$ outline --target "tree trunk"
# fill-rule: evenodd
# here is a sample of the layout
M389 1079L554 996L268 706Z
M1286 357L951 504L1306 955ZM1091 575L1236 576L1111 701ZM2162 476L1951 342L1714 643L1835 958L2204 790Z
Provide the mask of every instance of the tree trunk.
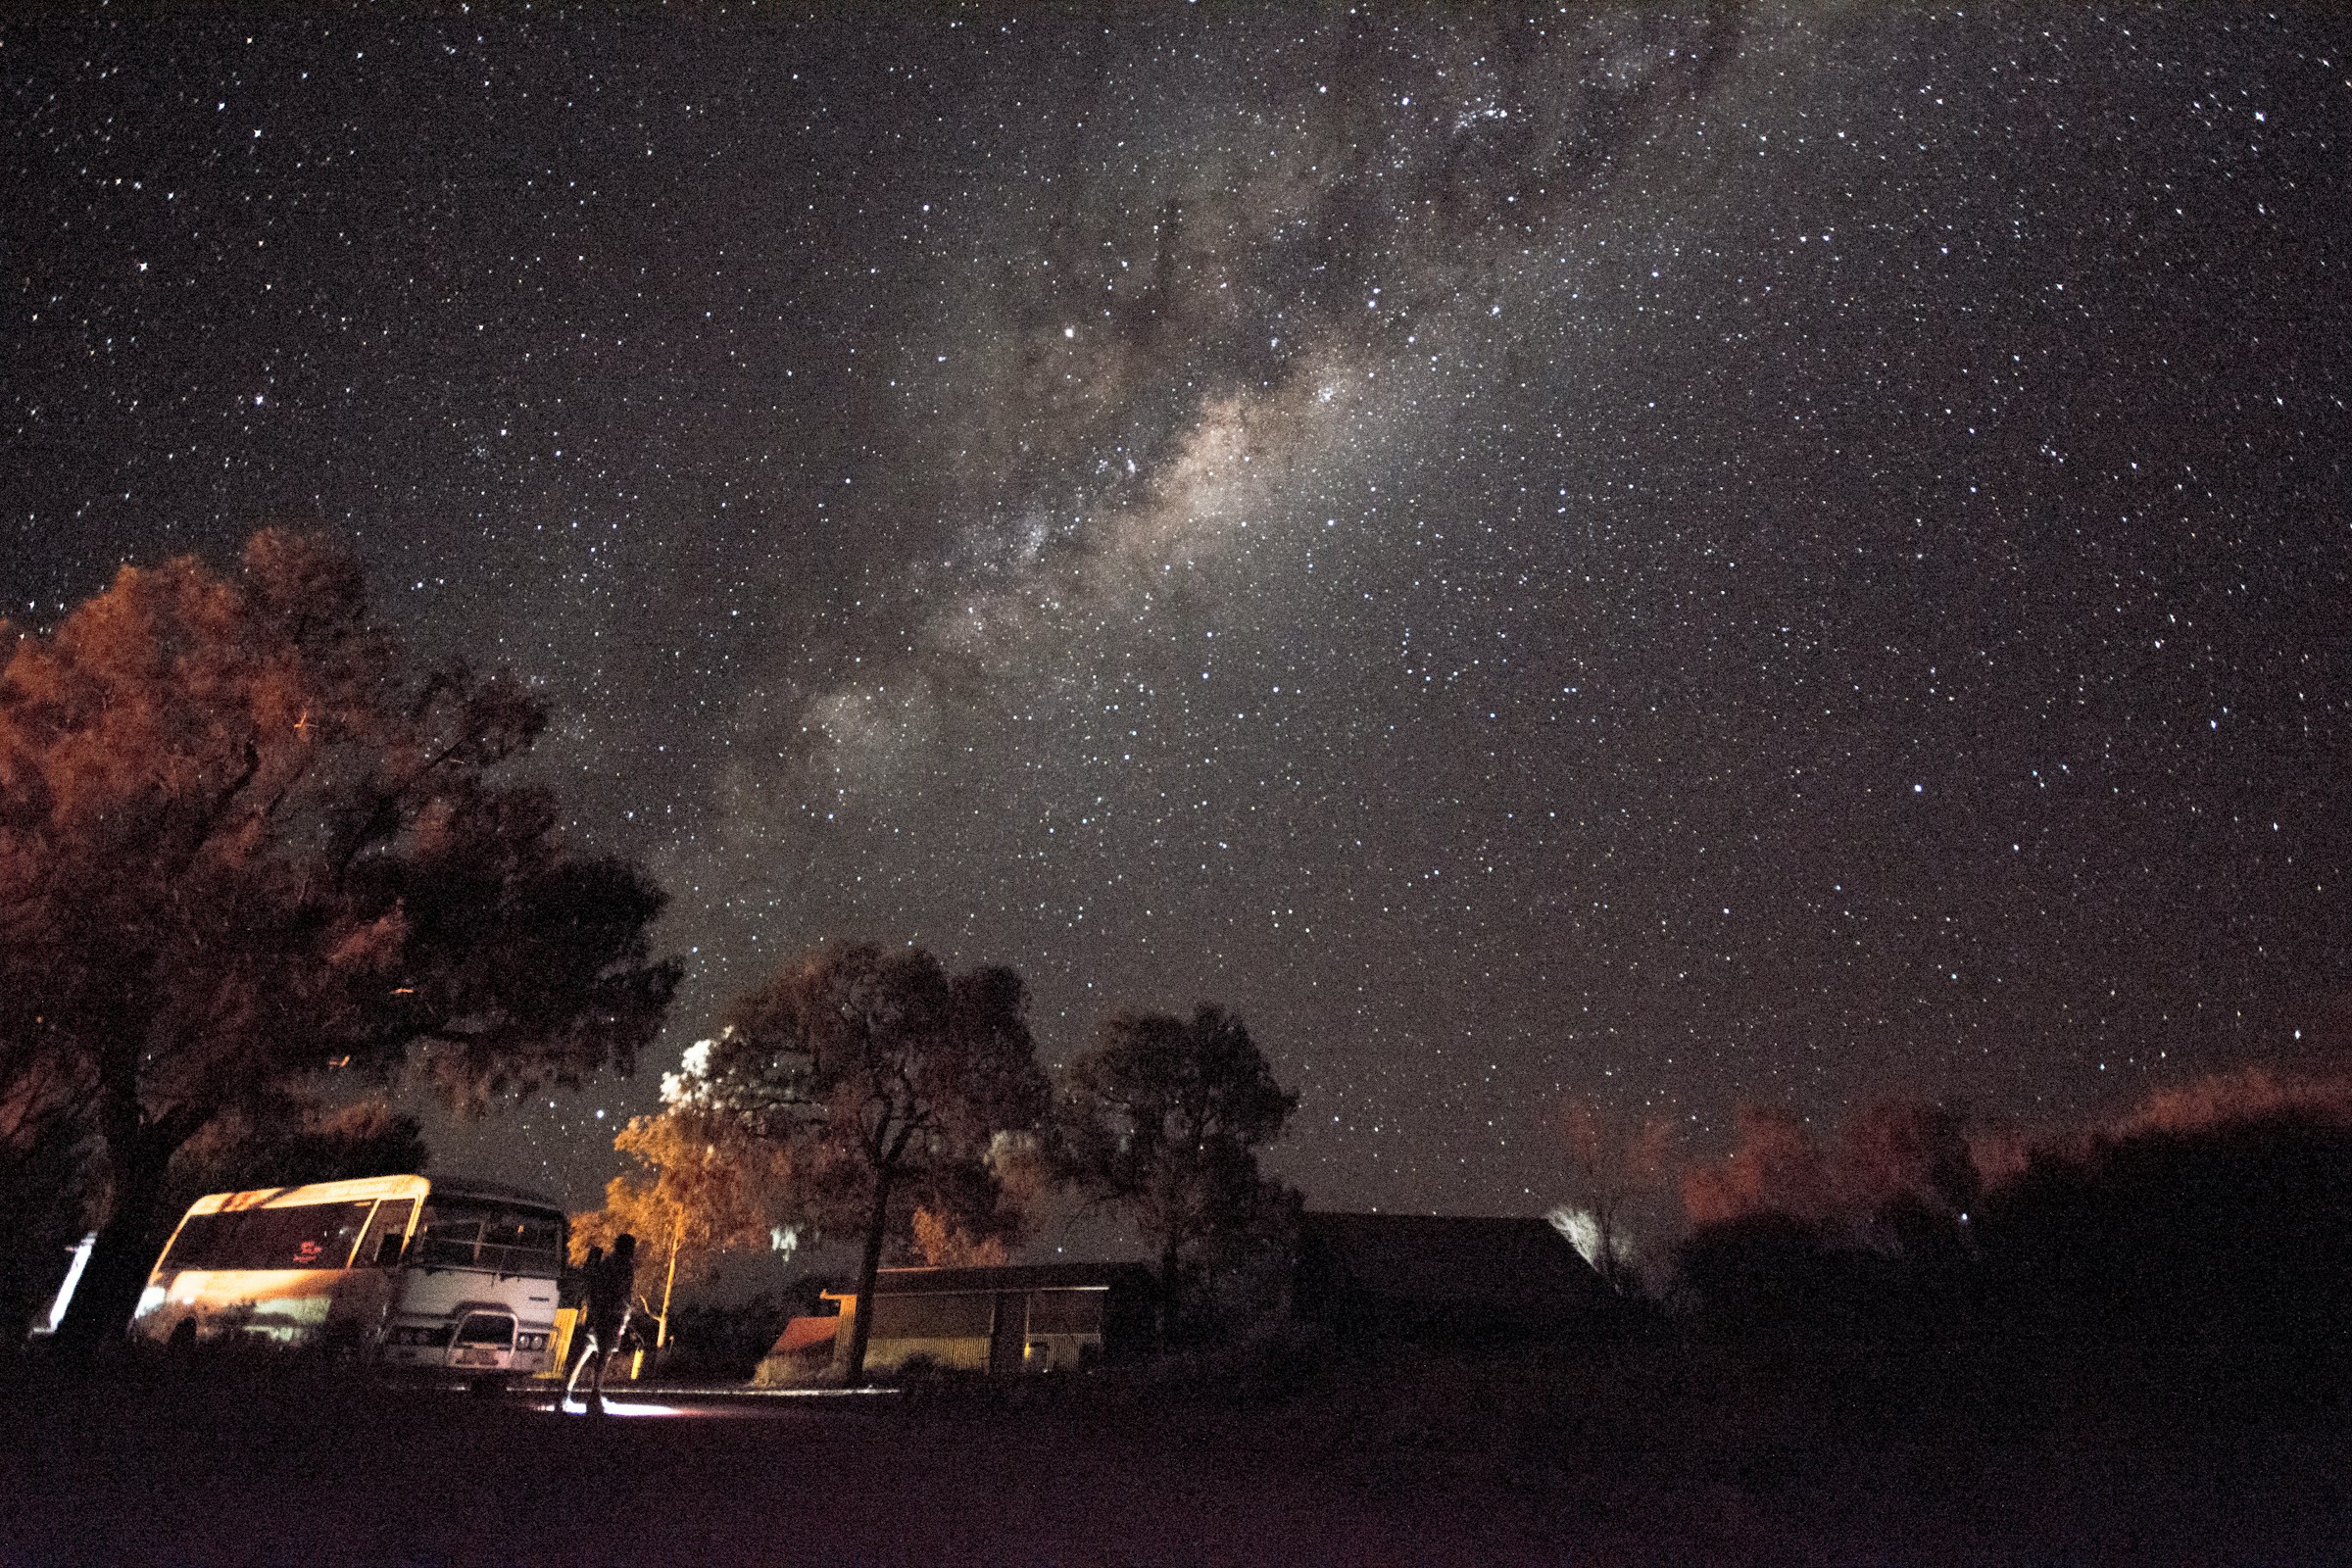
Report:
M63 1347L82 1357L122 1336L156 1259L156 1251L174 1216L159 1212L167 1193L169 1165L178 1144L143 1121L134 1113L100 1118L109 1125L106 1141L112 1187L109 1218L99 1230L93 1251L58 1335Z
M858 1285L846 1380L849 1387L865 1386L865 1363L875 1310L873 1296L887 1224L888 1200L891 1182L889 1176L878 1174L871 1211L869 1215Z
M682 1216L674 1225L667 1266L662 1306L658 1319L656 1350L662 1349L666 1345L666 1328L675 1277L678 1252L681 1243L684 1222Z
M1158 1332L1159 1348L1163 1352L1172 1348L1178 1324L1178 1275L1180 1239L1172 1229L1163 1244L1159 1272L1158 1308Z

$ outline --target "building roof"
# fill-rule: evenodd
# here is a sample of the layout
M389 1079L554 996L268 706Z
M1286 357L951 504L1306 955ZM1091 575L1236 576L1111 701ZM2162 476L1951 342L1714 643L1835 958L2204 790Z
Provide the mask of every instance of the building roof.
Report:
M840 1316L797 1316L789 1319L769 1351L768 1355L795 1355L820 1346L832 1346L843 1320Z
M959 1268L883 1268L877 1274L877 1296L992 1291L1104 1288L1148 1279L1149 1270L1135 1262L1084 1261ZM828 1297L851 1298L855 1293L827 1293Z

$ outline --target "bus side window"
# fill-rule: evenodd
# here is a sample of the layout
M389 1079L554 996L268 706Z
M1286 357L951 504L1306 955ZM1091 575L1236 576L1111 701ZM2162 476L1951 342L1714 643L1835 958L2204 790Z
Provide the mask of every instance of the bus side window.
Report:
M235 1232L243 1216L233 1211L187 1215L157 1266L168 1269L202 1269L220 1266L233 1250Z
M413 1199L379 1200L354 1259L356 1266L392 1267L400 1263L404 1239L415 1205Z
M345 1268L369 1206L366 1201L267 1206L241 1212L230 1256L214 1259L214 1266L254 1270Z

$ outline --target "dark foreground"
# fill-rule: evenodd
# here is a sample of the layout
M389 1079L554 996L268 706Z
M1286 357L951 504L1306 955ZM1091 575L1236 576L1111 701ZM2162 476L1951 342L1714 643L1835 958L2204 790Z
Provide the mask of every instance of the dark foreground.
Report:
M716 1405L721 1413L590 1418L456 1394L386 1390L366 1397L280 1386L210 1390L145 1380L18 1390L0 1440L0 1563L38 1568L53 1564L233 1564L944 1563L1483 1562L1543 1560L1540 1543L1429 1497L1371 1498L1302 1467L1240 1449L1192 1450L1162 1435L935 1411ZM622 1393L622 1409L650 1403Z
M1562 1396L1578 1380L1573 1357L1550 1361L1341 1365L1298 1388L1142 1380L1015 1396L951 1389L872 1400L760 1402L621 1396L647 1413L591 1420L518 1402L415 1390L355 1390L318 1376L225 1369L209 1378L134 1365L76 1376L37 1366L0 1376L0 1564L379 1564L766 1563L1017 1564L1723 1562L2352 1562L2352 1440L2333 1416L2048 1411L2006 1426L1976 1415L1889 1423L1848 1399L1752 1401L1731 1381L1671 1357L1588 1378L1583 1405Z

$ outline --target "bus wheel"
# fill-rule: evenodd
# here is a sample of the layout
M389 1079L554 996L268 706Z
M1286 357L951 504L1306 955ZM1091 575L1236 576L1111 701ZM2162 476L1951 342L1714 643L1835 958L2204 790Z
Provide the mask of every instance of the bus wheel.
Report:
M187 1317L180 1320L169 1337L166 1348L169 1354L175 1358L184 1358L192 1354L197 1343L197 1329L194 1317Z

